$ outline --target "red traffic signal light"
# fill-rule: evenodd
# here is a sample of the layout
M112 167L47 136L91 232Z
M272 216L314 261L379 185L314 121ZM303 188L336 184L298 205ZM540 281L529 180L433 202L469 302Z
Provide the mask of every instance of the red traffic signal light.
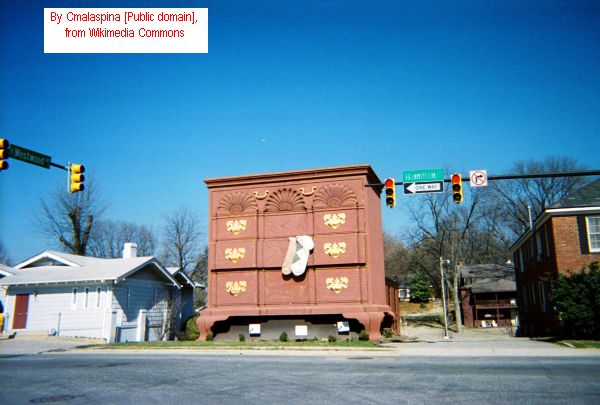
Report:
M85 172L85 167L80 164L69 164L69 173L70 177L69 184L69 191L72 193L83 191L85 187L83 183L86 177L82 174Z
M462 178L460 174L456 173L451 176L452 190L453 201L458 204L462 202L463 200L462 187Z
M393 178L389 178L385 180L385 182L386 206L393 208L396 204L396 200L395 181Z
M9 150L10 144L8 140L4 139L0 139L0 170L5 170L9 168L9 163L4 159L8 159L9 155Z

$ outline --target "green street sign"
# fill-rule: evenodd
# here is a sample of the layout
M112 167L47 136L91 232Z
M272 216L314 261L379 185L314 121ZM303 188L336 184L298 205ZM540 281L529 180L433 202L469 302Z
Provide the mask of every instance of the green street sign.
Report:
M425 169L427 170L403 171L403 183L414 183L427 182L444 181L444 169Z
M35 165L49 169L50 167L51 157L13 144L11 144L9 148L9 157L18 160Z

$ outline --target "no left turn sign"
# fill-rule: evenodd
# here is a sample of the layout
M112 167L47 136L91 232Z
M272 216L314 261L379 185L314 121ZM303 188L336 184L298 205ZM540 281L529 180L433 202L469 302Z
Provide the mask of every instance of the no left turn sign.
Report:
M488 184L487 171L485 170L473 170L475 171L470 171L470 186L473 187L480 187L487 186Z

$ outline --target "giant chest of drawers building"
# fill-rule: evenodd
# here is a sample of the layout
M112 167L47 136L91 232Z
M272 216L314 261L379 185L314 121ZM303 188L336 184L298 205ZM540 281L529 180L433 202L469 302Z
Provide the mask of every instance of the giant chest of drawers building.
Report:
M364 185L381 182L368 164L342 167L211 179L205 179L209 192L208 306L197 320L202 340L210 333L217 334L235 324L261 324L273 319L283 320L290 319L292 323L318 323L319 318L336 321L348 321L354 328L365 329L373 340L379 338L383 327L390 327L396 317L388 303L384 272L383 243L379 191ZM290 242L290 237L309 236L315 244L302 275L284 274L282 268Z

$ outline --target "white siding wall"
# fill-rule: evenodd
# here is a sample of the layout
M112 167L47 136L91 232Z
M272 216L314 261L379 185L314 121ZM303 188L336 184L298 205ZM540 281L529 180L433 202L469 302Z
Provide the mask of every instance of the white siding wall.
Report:
M164 281L156 282L137 278L139 279L129 279L114 286L113 293L113 307L120 312L117 316L117 326L127 326L137 322L140 309L147 309L147 325L148 329L156 329L164 326L164 316L169 290L176 287L169 287ZM156 340L160 338L158 331L154 330L148 333L148 340Z
M9 289L8 305L9 323L6 328L12 328L12 320L14 312L15 294L30 294L29 300L26 331L47 332L54 329L62 336L71 336L97 338L102 338L102 331L105 314L108 305L107 296L107 286L96 284L80 284L75 287L69 286L52 287L38 286L33 288L13 287ZM100 307L96 307L97 299L97 287L101 287L100 300ZM89 288L87 309L84 306L86 287ZM76 303L73 305L73 288L77 288Z

